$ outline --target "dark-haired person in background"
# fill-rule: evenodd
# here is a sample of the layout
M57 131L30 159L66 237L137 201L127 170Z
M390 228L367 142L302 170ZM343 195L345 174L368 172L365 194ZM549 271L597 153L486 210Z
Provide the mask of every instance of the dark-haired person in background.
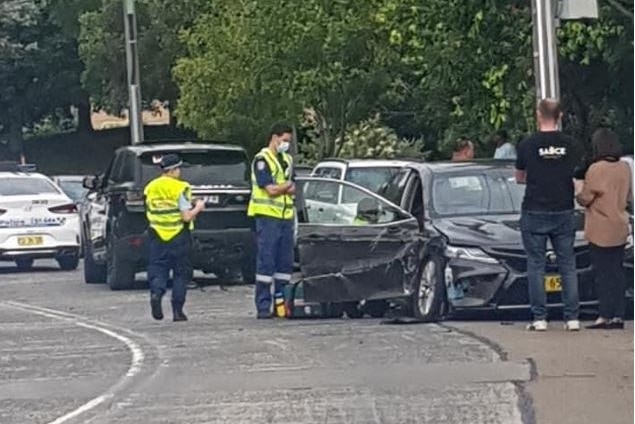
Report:
M576 331L580 330L578 284L574 248L575 233L574 210L574 169L578 159L574 140L562 134L558 128L562 113L560 103L554 99L543 99L538 103L537 111L538 131L519 144L516 166L516 179L518 183L527 185L523 201L520 224L524 247L527 253L527 273L530 303L534 321L526 328L530 330L543 331L547 330L547 317L545 275L547 241L550 240L556 255L558 268L562 281L563 312L566 330Z
M624 329L625 289L623 263L624 249L629 233L629 223L627 211L627 204L631 196L632 185L629 165L620 159L622 151L621 146L615 133L607 129L597 129L592 137L593 163L586 173L584 181L576 181L577 201L586 208L585 219L585 237L589 241L597 291L599 299L599 316L595 323L586 328L593 329Z
M496 149L493 158L496 159L516 159L517 155L515 146L508 140L508 136L507 131L503 130L499 130L495 135L493 139Z

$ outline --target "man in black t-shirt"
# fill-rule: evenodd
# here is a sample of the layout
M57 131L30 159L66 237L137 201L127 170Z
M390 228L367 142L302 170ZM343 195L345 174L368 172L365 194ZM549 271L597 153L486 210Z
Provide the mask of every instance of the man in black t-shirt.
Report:
M522 214L520 223L524 247L527 253L527 275L530 301L534 322L527 327L531 330L545 331L547 327L546 291L562 291L562 298L564 306L565 330L578 331L580 327L578 316L579 307L578 288L574 248L575 235L574 212L574 169L577 163L575 142L557 129L562 113L559 101L551 99L544 99L538 104L537 115L539 131L525 139L519 146L516 164L516 179L518 183L527 185L522 207ZM557 284L557 279L545 276L547 257L553 257L554 253L556 258L561 285ZM554 251L547 251L547 240L550 240Z

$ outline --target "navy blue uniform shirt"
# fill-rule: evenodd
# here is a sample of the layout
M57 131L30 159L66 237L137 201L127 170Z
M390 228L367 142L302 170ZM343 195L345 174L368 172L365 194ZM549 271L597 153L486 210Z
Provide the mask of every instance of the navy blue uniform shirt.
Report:
M253 166L253 170L255 174L257 183L260 188L264 188L268 185L276 184L275 182L269 166L265 159L260 158L255 161ZM278 161L282 167L283 171L286 171L287 163L278 155ZM295 180L294 179L295 175L292 175L291 181Z

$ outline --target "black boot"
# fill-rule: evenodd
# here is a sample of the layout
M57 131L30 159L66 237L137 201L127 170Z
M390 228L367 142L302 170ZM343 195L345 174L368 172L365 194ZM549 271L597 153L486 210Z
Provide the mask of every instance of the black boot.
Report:
M156 293L151 295L151 302L150 300L152 316L155 320L162 320L164 317L162 309L162 296Z
M174 303L173 301L172 305L173 309L173 320L174 322L187 321L188 319L186 315L184 314L183 309L183 303Z

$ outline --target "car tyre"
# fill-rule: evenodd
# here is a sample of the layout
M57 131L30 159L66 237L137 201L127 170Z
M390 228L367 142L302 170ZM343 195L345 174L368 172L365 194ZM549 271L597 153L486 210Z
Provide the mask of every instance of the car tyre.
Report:
M444 259L436 256L432 256L427 259L423 266L412 297L412 309L414 317L422 321L431 322L436 322L442 317L444 305L446 304L446 294L443 271L445 264Z
M106 265L102 264L97 264L94 259L91 248L87 244L84 250L84 280L86 284L102 284L106 282Z
M76 270L79 264L79 254L73 255L68 255L57 257L57 261L61 269L65 271L69 271Z
M30 258L22 258L14 260L19 271L27 271L32 269L34 263L34 259Z
M133 288L135 280L135 271L133 265L121 260L120 256L115 253L112 247L112 243L110 243L108 248L106 270L106 282L112 291L128 289Z

